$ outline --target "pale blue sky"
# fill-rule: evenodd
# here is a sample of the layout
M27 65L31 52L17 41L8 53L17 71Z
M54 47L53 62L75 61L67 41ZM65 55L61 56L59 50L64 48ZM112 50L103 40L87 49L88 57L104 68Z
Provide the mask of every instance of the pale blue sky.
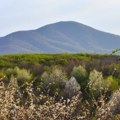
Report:
M100 30L120 35L120 0L1 0L0 3L0 36L3 36L15 31L35 29L50 23L52 23L60 21L76 21L90 26Z

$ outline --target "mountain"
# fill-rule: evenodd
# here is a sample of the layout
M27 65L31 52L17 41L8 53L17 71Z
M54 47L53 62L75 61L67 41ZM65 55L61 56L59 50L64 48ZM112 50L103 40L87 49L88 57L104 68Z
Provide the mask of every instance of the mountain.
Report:
M120 36L104 32L100 31L88 26L84 25L83 24L71 21L67 21L65 22L59 22L52 24L47 25L35 30L25 31L21 31L15 32L3 37L0 37L0 54L22 53L53 53L72 52L78 52L97 53L111 53L112 50L118 48L120 48Z

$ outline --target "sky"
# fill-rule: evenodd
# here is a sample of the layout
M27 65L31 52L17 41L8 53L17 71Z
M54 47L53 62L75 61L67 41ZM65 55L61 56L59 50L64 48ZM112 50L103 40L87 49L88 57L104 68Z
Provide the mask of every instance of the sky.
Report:
M61 21L74 21L79 22L97 29L100 30L120 35L120 0L0 0L0 37L1 37L13 32L23 30L29 30L36 29L47 24L48 24Z

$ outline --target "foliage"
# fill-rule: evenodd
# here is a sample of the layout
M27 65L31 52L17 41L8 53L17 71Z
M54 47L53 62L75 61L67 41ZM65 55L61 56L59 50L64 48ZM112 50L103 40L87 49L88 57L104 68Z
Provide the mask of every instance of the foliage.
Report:
M112 77L114 76L108 76L106 79L106 83L109 87L108 86L108 91L114 91L118 89L119 88L118 81L114 78Z
M92 72L91 70L89 77L89 81L88 85L90 90L91 91L95 94L99 94L98 95L102 92L110 92L114 91L119 88L118 82L111 76L109 76L106 78L103 77L102 72L99 72L95 70L93 70Z
M41 77L42 83L42 90L46 92L47 93L51 94L52 95L58 95L62 92L61 91L64 87L67 80L67 76L66 75L62 70L62 69L55 67L51 68L49 68L51 69L43 73Z
M71 76L75 77L78 82L81 86L81 88L85 88L85 87L87 83L88 74L86 70L83 66L79 65L78 67L74 67L71 73Z
M36 119L41 120L87 120L120 120L120 89L120 61L118 60L118 56L103 55L93 54L95 55L87 54L70 54L64 53L66 54L38 54L4 55L0 55L0 120L24 120L28 119L32 120Z
M102 95L103 96L100 96L98 100L94 101L96 100L92 99L92 104L87 100L82 100L82 94L79 93L71 98L72 99L67 99L65 100L62 98L58 101L55 100L55 97L50 97L49 95L45 95L41 93L39 96L35 96L31 85L26 86L22 93L18 86L17 81L12 75L9 84L7 88L4 87L4 84L1 80L0 83L0 119L6 120L7 119L15 119L19 120L20 119L24 120L29 119L38 119L43 120L47 119L62 120L93 120L91 119L115 120L116 118L119 120L120 118L120 112L119 108L120 100L120 94L119 96L120 91L119 90L114 92L112 95L111 99L107 102L105 101L106 97ZM93 108L93 106L96 106L95 111L94 110L91 114L91 108ZM24 98L24 92L28 93L26 98ZM75 83L75 78L71 78L70 81L74 81ZM25 105L24 103L23 103L24 99L26 99Z
M80 86L74 77L71 77L69 81L67 81L62 95L65 97L63 98L70 98L76 95L80 92Z
M5 77L5 75L3 71L0 71L0 79Z
M113 49L112 54L115 54L120 51L120 48L118 48L114 50Z
M17 80L20 86L26 83L27 82L31 82L32 78L32 75L29 70L23 69L21 69L17 67L13 68L8 68L5 72L6 75L9 80L11 77L12 76L16 77Z
M17 74L16 78L17 78L19 84L22 85L27 82L28 83L30 83L32 79L32 75L28 70L24 69L17 69ZM33 82L33 81L32 80L32 82Z
M108 85L107 83L104 79L102 73L103 72L99 72L94 69L95 70L93 70L90 72L88 86L90 91L96 96L97 94L97 96L102 92L107 91L109 87L109 83Z
M9 67L7 68L12 67L18 66L19 67L23 67L23 64L28 67L28 65L42 64L47 65L47 64L52 65L56 65L61 64L59 65L64 65L68 64L68 61L71 60L76 60L74 61L80 60L84 60L88 62L91 60L91 57L99 57L97 58L107 56L107 55L91 54L81 54L83 53L75 54L71 54L65 53L63 54L20 54L4 55L0 55L0 67Z

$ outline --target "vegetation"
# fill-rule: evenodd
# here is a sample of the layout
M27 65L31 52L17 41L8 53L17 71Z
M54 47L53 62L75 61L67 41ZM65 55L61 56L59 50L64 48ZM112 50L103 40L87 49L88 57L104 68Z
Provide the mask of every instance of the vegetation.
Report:
M120 120L120 65L119 56L107 55L101 55L93 54L95 55L85 54L22 54L20 55L1 55L0 58L0 119L3 120L27 120L25 119L32 120L63 120Z

